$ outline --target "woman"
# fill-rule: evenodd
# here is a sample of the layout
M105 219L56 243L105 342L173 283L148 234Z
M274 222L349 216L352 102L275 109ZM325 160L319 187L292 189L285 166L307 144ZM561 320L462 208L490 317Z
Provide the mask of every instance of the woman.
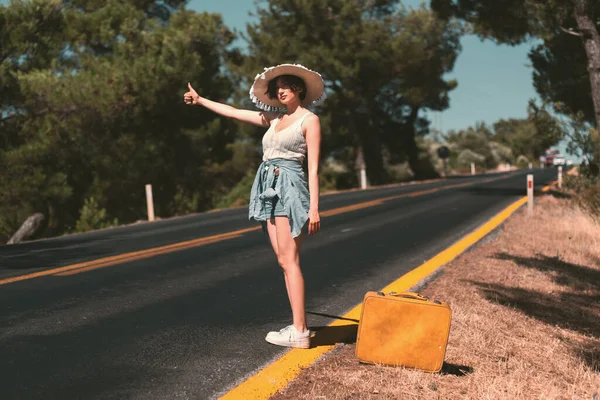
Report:
M261 111L242 110L203 98L188 84L189 91L183 95L186 104L201 105L223 116L268 128L263 137L263 162L258 169L252 188L249 209L249 218L259 221L267 232L272 246L283 271L294 322L279 331L269 332L266 337L267 342L277 345L300 348L310 348L310 332L307 328L305 310L305 286L300 266L299 255L303 227L308 223L308 234L312 235L320 231L319 202L319 182L318 171L320 152L321 131L319 118L305 107L318 105L325 99L324 84L320 75L300 65L284 64L265 69L262 74L258 74L250 90L250 98ZM308 185L301 165L307 156L308 162Z

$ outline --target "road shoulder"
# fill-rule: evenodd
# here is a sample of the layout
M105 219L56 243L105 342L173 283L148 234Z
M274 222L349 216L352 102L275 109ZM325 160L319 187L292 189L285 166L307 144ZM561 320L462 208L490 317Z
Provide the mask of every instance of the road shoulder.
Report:
M354 343L339 344L316 363L304 369L296 379L274 396L272 400L295 399L455 398L469 399L492 398L500 399L569 398L591 398L600 388L600 305L600 228L578 211L572 209L569 201L548 196L539 200L531 218L523 208L507 222L497 237L460 256L446 266L440 276L426 285L422 292L426 295L447 301L453 309L453 320L444 367L441 374L430 374L399 368L363 365L356 362Z

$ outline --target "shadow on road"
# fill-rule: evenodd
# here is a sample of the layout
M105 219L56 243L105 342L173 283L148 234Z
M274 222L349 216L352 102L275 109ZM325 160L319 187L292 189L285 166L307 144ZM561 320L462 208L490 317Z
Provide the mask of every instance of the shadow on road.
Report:
M309 327L310 329L316 331L314 335L311 339L311 347L330 346L340 343L352 344L356 342L358 326L357 324L346 324L348 325L332 326Z

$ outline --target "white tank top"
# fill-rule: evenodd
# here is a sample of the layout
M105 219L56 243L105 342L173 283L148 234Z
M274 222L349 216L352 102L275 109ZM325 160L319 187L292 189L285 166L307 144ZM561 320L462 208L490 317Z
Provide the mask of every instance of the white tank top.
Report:
M279 158L296 160L303 163L307 150L306 140L302 132L302 124L305 118L312 113L308 112L287 127L276 133L275 129L282 117L277 118L271 125L264 135L262 140L263 150L263 161Z

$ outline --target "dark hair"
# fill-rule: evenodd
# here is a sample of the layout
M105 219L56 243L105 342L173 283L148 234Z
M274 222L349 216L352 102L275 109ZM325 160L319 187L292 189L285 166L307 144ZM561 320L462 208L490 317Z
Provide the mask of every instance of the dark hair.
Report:
M270 80L268 86L266 93L270 99L277 99L278 84L278 80L282 79L282 87L291 89L295 94L297 94L302 102L305 98L307 93L307 89L304 80L296 76L292 75L280 75Z

